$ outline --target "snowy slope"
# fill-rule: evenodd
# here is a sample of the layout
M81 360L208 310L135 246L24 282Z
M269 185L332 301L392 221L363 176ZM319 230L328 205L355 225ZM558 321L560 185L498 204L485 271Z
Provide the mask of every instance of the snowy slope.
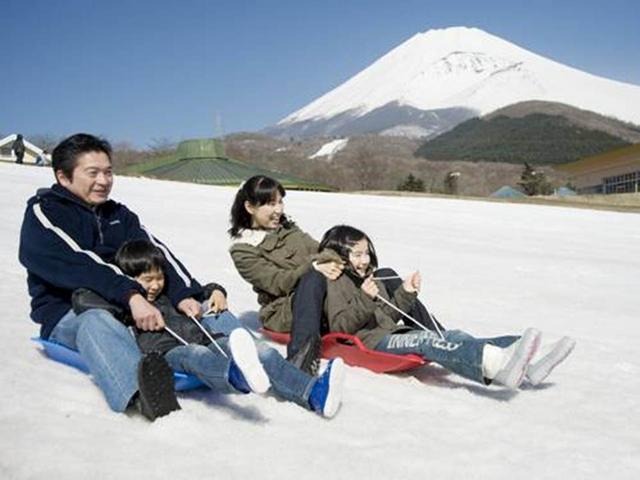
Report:
M315 153L308 157L311 159L321 157L327 157L328 160L331 160L338 152L346 147L348 143L349 139L345 138L346 139L337 139L327 143L323 144Z
M528 326L538 326L552 338L569 333L579 341L575 352L542 388L512 394L496 388L484 388L431 366L409 375L384 376L349 367L344 405L331 422L273 397L216 395L203 390L181 396L182 410L152 424L139 417L113 414L88 376L46 359L29 339L38 329L30 322L24 272L17 260L17 241L24 202L38 188L52 182L49 169L0 164L0 302L6 318L0 331L0 385L0 479L124 479L145 478L376 479L427 478L511 479L525 478L635 479L640 468L640 379L638 303L637 288L640 273L640 219L639 215L548 207L439 199L383 197L293 192L287 196L287 210L316 238L333 223L344 222L361 226L373 237L382 261L404 273L420 267L426 284L421 296L444 323L482 335L520 332ZM257 307L254 294L236 273L226 252L228 211L234 189L118 177L113 195L137 211L147 226L170 245L198 278L218 281L228 288L233 309L253 326Z
M314 122L330 125L332 134L344 134L349 124L378 112L375 123L379 124L382 111L393 107L396 119L406 129L410 125L420 124L420 119L405 110L404 116L397 112L399 108L412 109L439 115L451 108L466 109L470 114L483 115L510 104L530 100L554 101L640 124L640 87L596 76L564 65L528 51L500 38L475 28L453 27L445 29L437 29L417 34L385 55L341 85L280 121L275 128L277 132L296 129L296 125L303 125L305 130L311 129ZM392 113L388 111L385 114L388 120Z

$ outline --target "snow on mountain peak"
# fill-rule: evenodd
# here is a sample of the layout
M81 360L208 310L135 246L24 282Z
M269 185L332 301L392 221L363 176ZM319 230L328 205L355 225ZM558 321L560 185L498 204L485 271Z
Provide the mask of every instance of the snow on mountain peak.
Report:
M479 114L485 114L513 103L531 100L538 100L558 102L640 124L640 87L595 76L545 58L477 28L451 27L418 33L386 54L344 83L279 122L280 127L301 122L326 121L340 114L358 118L392 104L424 110L464 108Z

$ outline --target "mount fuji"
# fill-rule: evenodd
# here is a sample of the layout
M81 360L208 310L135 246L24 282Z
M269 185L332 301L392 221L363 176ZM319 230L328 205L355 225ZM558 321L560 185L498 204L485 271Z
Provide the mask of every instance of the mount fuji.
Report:
M341 85L263 131L268 135L301 137L371 133L417 137L433 137L472 117L484 115L503 107L525 101L537 100L562 103L640 125L640 86L599 77L545 58L479 29L462 27L452 27L416 34Z

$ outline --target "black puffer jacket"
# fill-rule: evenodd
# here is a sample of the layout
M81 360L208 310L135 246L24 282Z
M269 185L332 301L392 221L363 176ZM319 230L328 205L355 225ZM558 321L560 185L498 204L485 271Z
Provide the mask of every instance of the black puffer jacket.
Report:
M129 313L120 307L108 302L91 290L79 289L73 292L72 300L73 308L76 315L93 308L98 308L107 310L126 325L132 327L141 352L146 353L154 351L164 354L173 348L183 344L165 330L157 331L144 331L136 327ZM173 306L167 296L161 295L152 303L162 314L167 326L188 343L207 345L211 342L193 321L177 311ZM221 335L211 335L215 338Z

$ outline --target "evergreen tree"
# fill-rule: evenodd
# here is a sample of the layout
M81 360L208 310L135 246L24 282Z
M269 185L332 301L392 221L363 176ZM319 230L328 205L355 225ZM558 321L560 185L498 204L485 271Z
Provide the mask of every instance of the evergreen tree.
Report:
M541 171L536 170L525 161L523 171L521 175L521 181L517 183L522 187L524 193L530 196L539 195L549 195L553 192L553 188L546 178L546 175Z
M425 185L423 180L414 176L413 174L409 174L404 182L398 185L397 190L400 191L423 192L425 191Z

